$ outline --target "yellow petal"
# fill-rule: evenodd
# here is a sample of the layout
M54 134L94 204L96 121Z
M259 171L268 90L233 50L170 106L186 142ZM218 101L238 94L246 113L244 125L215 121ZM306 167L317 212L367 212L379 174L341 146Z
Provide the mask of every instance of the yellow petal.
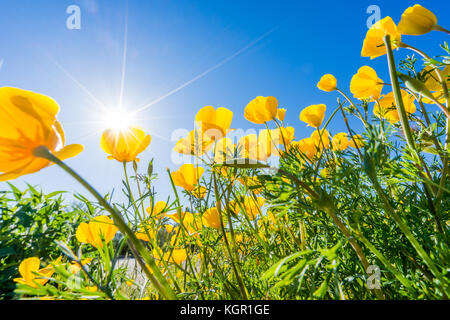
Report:
M265 97L259 96L250 102L245 109L244 115L247 120L253 123L260 124L271 121L277 117L278 102L275 97Z
M71 145L65 146L64 148L56 152L54 152L54 155L59 159L63 161L64 160L74 157L80 153L84 150L84 147L81 145L77 144L73 144Z

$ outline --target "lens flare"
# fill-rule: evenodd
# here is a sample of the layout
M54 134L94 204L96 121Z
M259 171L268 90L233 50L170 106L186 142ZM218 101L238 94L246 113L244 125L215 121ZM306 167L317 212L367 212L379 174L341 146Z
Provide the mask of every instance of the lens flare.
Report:
M110 129L118 131L125 130L131 125L136 123L133 118L132 113L123 108L116 108L107 113L103 121L102 129Z

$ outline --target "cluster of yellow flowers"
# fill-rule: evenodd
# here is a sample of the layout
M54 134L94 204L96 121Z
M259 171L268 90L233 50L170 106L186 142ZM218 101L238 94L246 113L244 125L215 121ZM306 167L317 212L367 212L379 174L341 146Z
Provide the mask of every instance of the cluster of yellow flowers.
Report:
M207 106L199 110L195 117L196 127L188 135L177 142L174 148L175 152L200 158L207 154L212 173L219 173L230 180L231 185L238 181L246 190L243 194L238 194L225 205L233 215L244 214L249 221L255 221L262 214L266 200L261 196L257 196L260 192L258 177L233 177L226 167L216 170L217 166L229 164L238 159L266 161L273 156L283 157L291 152L300 152L303 164L316 163L327 149L338 153L350 148L359 149L366 145L362 135L352 133L351 129L331 135L324 124L327 108L325 104L310 105L300 112L299 119L314 129L310 136L296 141L295 128L284 125L287 109L280 108L277 98L258 96L245 106L244 117L252 123L266 127L257 134L251 134L240 137L236 144L228 135L232 130L233 112L227 108ZM81 145L65 145L64 132L56 117L60 109L56 102L48 97L28 91L12 88L0 88L0 181L12 180L22 175L33 173L52 164L42 154L43 150L47 150L61 161L77 155L84 149ZM204 227L225 233L224 228L228 218L222 214L222 202L216 198L216 206L205 209L203 213L182 212L179 205L174 213L164 201L154 203L145 210L148 215L137 228L135 235L138 239L154 244L159 226L172 236L168 242L173 250L162 252L153 246L153 256L160 267L166 267L166 263L182 264L188 257L188 250L179 234L183 230L197 245L201 246L200 235ZM398 28L390 16L380 20L371 27L364 40L361 55L372 59L387 54L386 39L390 41L392 48L413 48L401 42L403 35L420 35L434 30L447 31L438 25L436 16L418 4L404 11ZM383 95L382 90L387 85L370 66L362 66L351 79L350 90L354 97L368 104L373 102L373 114L394 124L401 120L394 91ZM138 156L148 148L152 139L140 126L130 125L127 129L117 130L111 127L102 133L100 145L110 159L124 164L139 161ZM116 221L107 216L98 216L88 223L81 223L76 232L76 238L81 243L89 244L100 250L112 240L120 229ZM211 190L201 184L201 179L205 172L205 167L187 163L169 175L172 183L184 190L196 200L204 199ZM44 285L56 270L51 266L40 269L40 258L30 258L23 261L18 270L22 277L14 281L36 288L37 284ZM440 77L449 85L450 66L442 70L425 67L424 72L430 74L424 84L434 95L430 97L425 95L423 102L428 103L440 102L448 95L441 86ZM339 92L354 107L353 101L339 88L337 79L332 74L325 74L316 86L326 92ZM413 115L416 111L415 101L418 97L405 90L400 90L406 115ZM256 223L275 222L277 217L269 210L263 219ZM81 269L80 263L72 263L71 270L76 273ZM243 244L242 235L236 234L235 241ZM326 167L321 170L323 178L330 174ZM272 120L276 127L270 130L268 125ZM147 224L148 218L158 224ZM81 265L88 264L90 260L84 259ZM59 264L60 258L52 264ZM212 149L212 158L208 154ZM439 78L433 76L435 71Z

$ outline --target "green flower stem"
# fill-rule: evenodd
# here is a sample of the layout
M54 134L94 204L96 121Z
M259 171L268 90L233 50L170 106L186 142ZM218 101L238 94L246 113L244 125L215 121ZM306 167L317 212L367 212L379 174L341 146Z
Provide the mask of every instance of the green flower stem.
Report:
M384 37L384 42L387 49L387 53L389 69L392 86L393 91L397 110L403 130L405 136L408 144L412 150L416 151L415 145L410 126L409 127L408 117L404 106L400 89L400 85L398 80L396 67L389 34Z
M419 174L423 176L422 170L426 170L426 165L420 155L417 149L412 135L412 131L410 127L407 114L404 105L401 93L400 85L398 80L396 67L389 34L384 37L385 45L387 49L387 53L389 69L392 86L397 112L398 112L401 125L408 144L414 155L416 159L416 162L420 165ZM427 191L431 194L435 193L428 184L427 185L424 187L430 189ZM429 175L430 180L432 175Z
M181 204L179 196L169 168L167 168L167 172L174 192L177 204L177 212L180 223L180 228L178 228L178 231L175 238L174 242L175 244L183 229L183 236L189 235L189 232L184 223L184 220L182 214L181 208ZM193 266L191 259L191 255L187 253L187 261L189 266L190 266L192 274L192 277L195 281L198 286L198 288L201 288L201 285L192 266ZM170 252L169 255L168 260L171 258L175 247L173 247ZM203 298L203 294L202 292L202 296Z
M434 263L416 239L408 227L403 221L392 206L389 200L378 181L376 174L376 172L373 172L368 175L373 184L376 191L380 197L387 213L392 216L395 222L397 223L401 230L419 255L431 271L434 276L435 277L440 280L441 284L444 286L444 290L448 297L449 293L447 282L436 267Z
M443 89L444 95L446 99L446 107L441 104L437 101L434 101L442 110L447 116L446 137L445 147L446 153L444 154L442 175L441 176L440 185L436 195L436 204L440 203L443 193L443 189L445 186L449 170L448 161L448 153L450 146L450 118L449 116L450 112L449 107L450 99L447 86L446 79L443 79L442 75L438 69L435 70ZM430 58L427 54L420 50L416 48L403 43L400 46L409 49L419 54L425 59L429 60ZM450 32L438 26L435 26L442 29L435 29L442 31L447 32Z
M446 107L443 105L438 101L432 97L430 97L430 101L431 100L437 105L438 105L445 114L447 117L447 121L449 117L450 119L449 101L450 99L447 86L446 79L443 79L442 75L439 69L436 68L435 71L438 77L440 82L443 89L444 96L446 99ZM402 43L400 43L400 47L409 49L417 53L427 60L430 60L430 58L427 54L420 50L416 48L406 44Z
M366 120L362 115L359 110L353 102L344 92L337 88L336 87L336 91L340 93L353 107L357 112L361 120L364 124L366 127L367 125Z
M287 176L293 180L297 184L301 186L306 190L310 197L319 203L320 209L324 210L332 219L335 224L338 228L344 235L347 239L357 255L366 271L369 267L368 261L364 253L359 245L352 236L350 232L347 228L341 221L337 215L337 211L334 204L331 200L328 195L321 196L310 188L303 182L294 176L286 172L279 168L280 173ZM374 292L378 299L384 300L385 297L381 289L375 289Z
M414 290L412 285L409 280L404 277L400 272L385 258L383 254L376 249L363 235L358 232L354 232L355 237L363 243L384 265L408 290L412 291Z
M350 135L351 139L353 142L361 159L363 158L363 156L358 145L358 143L354 137L354 136L351 129L349 124L348 121L347 117L343 109L343 107L340 103L340 109L342 113L343 118Z
M119 229L128 239L128 243L137 261L143 266L143 270L148 278L159 293L165 298L171 300L176 300L177 298L175 294L160 272L153 259L148 252L129 227L123 218L121 214L108 203L94 188L73 170L49 151L47 147L43 146L34 149L33 154L37 157L46 159L56 164L70 175L92 194L97 200L111 215L116 225ZM149 268L147 268L145 264L147 264Z
M215 172L213 172L214 189L216 201L216 206L219 213L220 221L221 225L221 229L229 258L238 283L242 298L246 301L248 299L247 292L241 276L235 263L233 255L230 248L224 227L223 219L223 215L221 206L221 202L219 194Z
M135 174L138 191L140 198L141 205L142 211L145 217L145 210L143 198L141 189L138 177L137 167L137 163L135 162L133 162L133 167Z
M127 163L125 162L123 162L123 164L125 180L127 187L130 199L135 210L135 218L137 221L136 216L137 215L142 224L143 221L143 217L142 217L138 208L136 204L136 202L132 193L131 187L129 181L127 170Z

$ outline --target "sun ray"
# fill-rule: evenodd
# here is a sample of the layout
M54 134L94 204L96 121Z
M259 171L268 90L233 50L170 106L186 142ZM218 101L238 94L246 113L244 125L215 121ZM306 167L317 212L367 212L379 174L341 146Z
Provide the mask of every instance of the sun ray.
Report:
M90 91L80 82L67 70L56 61L52 56L48 56L48 57L53 64L76 84L86 95L90 97L103 112L106 112L107 110L104 103L103 103Z
M124 40L123 42L124 44L122 62L121 86L120 89L119 102L118 107L122 109L123 102L124 92L127 63L128 41L128 21L129 17L128 6L128 2L127 0L126 5L125 21L124 34Z
M165 99L204 77L232 60L254 46L261 41L267 37L279 28L279 25L270 30L254 40L249 43L245 46L226 58L221 61L217 64L196 76L183 84L160 97L149 103L139 108L135 111L136 114L141 112L147 109Z

